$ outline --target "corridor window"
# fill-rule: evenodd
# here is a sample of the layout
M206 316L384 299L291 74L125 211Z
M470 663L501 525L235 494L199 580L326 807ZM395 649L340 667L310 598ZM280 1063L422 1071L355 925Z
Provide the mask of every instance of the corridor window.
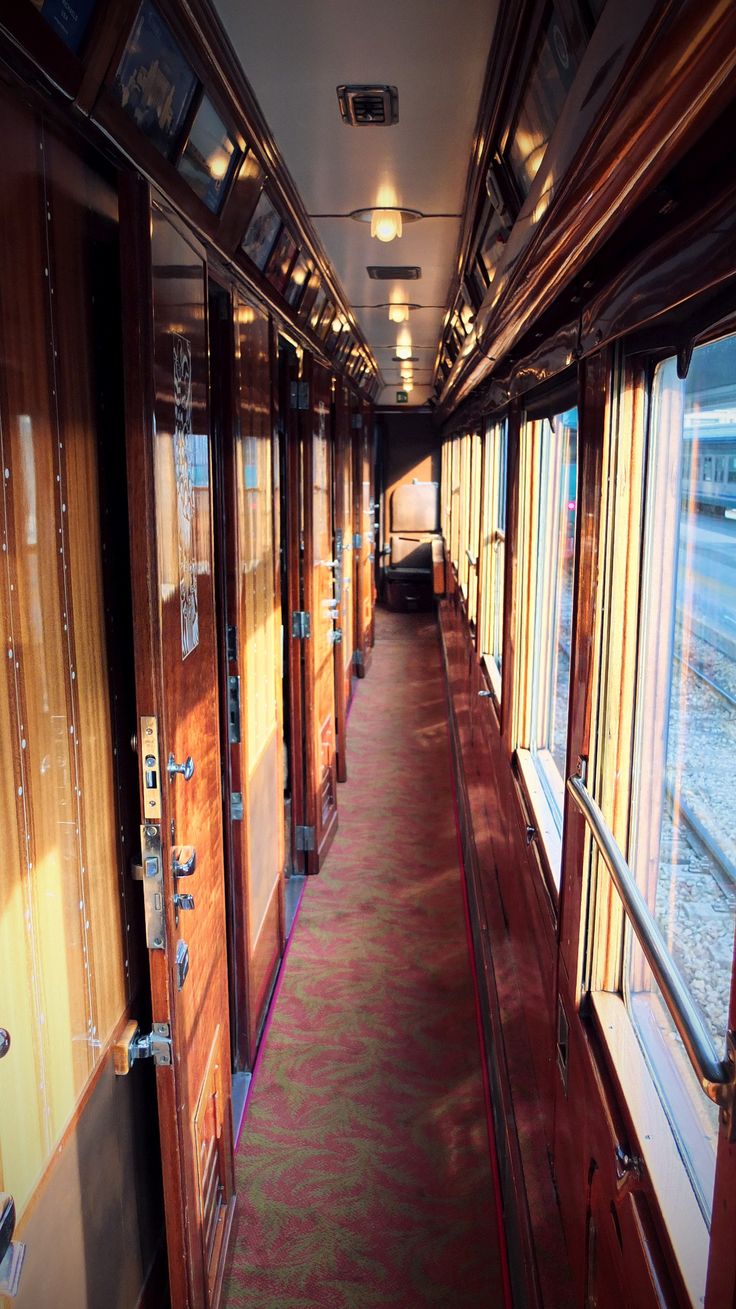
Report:
M725 1054L736 910L736 838L733 821L733 797L736 792L736 522L726 516L726 505L698 498L698 468L702 460L703 480L712 477L715 454L705 452L724 440L736 367L735 335L695 349L686 380L679 380L674 358L656 368L651 397L645 528L640 601L640 630L632 814L629 861L640 888L659 925L669 951L721 1057ZM705 1217L710 1214L719 1112L701 1090L638 944L629 938L624 973L627 1006Z
M501 685L506 502L507 422L489 425L484 440L484 486L481 553L481 611L479 627L479 650L496 696L500 702Z
M478 587L478 574L480 543L482 450L482 440L479 432L475 432L468 438L470 474L468 528L466 547L466 554L468 569L468 591L467 596L468 620L474 627L477 623Z
M452 486L450 511L451 517L450 528L451 532L450 549L451 562L459 574L459 552L461 505L461 444L463 439L459 436L454 436L451 445L451 468Z
M462 595L466 602L468 598L469 570L467 551L469 543L470 491L470 460L471 438L468 433L464 433L460 439L460 517L458 543L458 558L457 563L459 584Z
M537 826L555 882L559 884L567 740L577 482L577 408L526 423L522 443L522 493L529 508L523 520L521 545L523 592L519 607L521 660L517 732L520 764Z

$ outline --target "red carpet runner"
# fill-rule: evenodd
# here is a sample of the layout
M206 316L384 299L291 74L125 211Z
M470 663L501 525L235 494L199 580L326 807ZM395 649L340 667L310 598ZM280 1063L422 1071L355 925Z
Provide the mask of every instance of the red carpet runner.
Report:
M322 874L308 883L284 978L254 1086L236 1160L238 1205L223 1298L225 1306L257 1309L467 1307L504 1305L481 1072L451 789L450 756L438 638L433 616L379 614L377 641L368 675L359 685L347 733L349 781L339 788L339 830Z

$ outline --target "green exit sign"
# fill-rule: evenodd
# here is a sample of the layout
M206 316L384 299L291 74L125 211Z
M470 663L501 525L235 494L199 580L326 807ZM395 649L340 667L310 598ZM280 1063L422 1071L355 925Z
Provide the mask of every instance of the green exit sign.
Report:
M408 392L402 390L396 391L396 403L408 403Z

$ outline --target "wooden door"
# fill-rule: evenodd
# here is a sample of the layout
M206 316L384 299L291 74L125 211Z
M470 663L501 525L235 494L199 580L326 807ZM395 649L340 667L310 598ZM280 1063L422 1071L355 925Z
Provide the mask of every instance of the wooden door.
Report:
M364 404L361 408L360 416L361 424L355 431L354 453L355 485L355 530L357 542L355 560L356 573L356 620L355 631L356 671L359 676L364 676L369 665L373 636L374 569L375 553L375 524L373 492L372 450L370 408Z
M305 609L303 556L304 534L303 510L304 500L302 445L302 426L300 420L299 399L309 385L300 377L304 360L290 341L278 337L278 421L281 480L280 491L281 526L280 539L282 602L284 613L284 695L285 737L287 753L286 768L286 858L290 873L303 875L306 869L306 854L303 841L296 841L297 830L307 825L306 764L305 647L303 640L293 635L293 615Z
M0 1190L15 1197L18 1239L26 1245L16 1304L21 1309L51 1304L63 1309L107 1301L113 1285L119 1305L136 1305L151 1269L162 1226L153 1087L144 1067L136 1083L114 1075L114 1044L133 1004L143 1007L136 893L127 871L132 785L126 699L132 678L127 597L127 513L119 466L124 475L117 199L114 182L47 128L41 117L4 90L0 95L4 188L0 203L0 623L3 635L0 681L0 829L3 847L0 880Z
M336 718L337 728L337 781L347 781L347 718L352 686L354 616L353 555L353 492L350 394L344 382L337 382L335 402L334 446L335 458L334 497L335 530L334 535L334 555L337 565L335 573L335 594L338 601L337 621L340 641L335 648Z
M159 886L163 920L147 927L154 1025L172 1044L156 1071L163 1167L169 1271L173 1306L193 1309L217 1304L234 1201L224 885L207 373L206 269L203 254L156 204L150 205L147 186L129 179L123 191L124 308L127 331L126 396L136 670L143 857L145 894Z
M333 465L331 431L332 380L329 371L312 360L309 407L304 413L303 467L304 523L304 590L306 609L310 616L310 636L304 639L306 706L305 724L307 828L312 830L304 842L308 847L306 865L308 873L317 872L333 838L337 826L334 632L336 628L334 543L332 516L332 473Z
M238 952L238 1013L244 1017L246 1043L243 1066L252 1067L257 1040L283 947L284 839L281 654L281 604L278 553L279 520L274 473L271 391L270 323L268 317L234 294L236 420L225 458L229 460L228 545L228 676L231 795L230 811L234 856L235 910L241 947Z

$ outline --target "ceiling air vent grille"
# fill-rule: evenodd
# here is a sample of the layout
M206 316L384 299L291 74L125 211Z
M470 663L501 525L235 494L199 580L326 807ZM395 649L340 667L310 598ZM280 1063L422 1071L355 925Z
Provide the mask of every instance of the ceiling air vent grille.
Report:
M341 116L345 123L355 126L368 126L391 125L398 122L398 92L396 86L382 85L340 85L336 89Z
M377 266L367 266L368 277L374 280L419 280L423 274L420 266Z

